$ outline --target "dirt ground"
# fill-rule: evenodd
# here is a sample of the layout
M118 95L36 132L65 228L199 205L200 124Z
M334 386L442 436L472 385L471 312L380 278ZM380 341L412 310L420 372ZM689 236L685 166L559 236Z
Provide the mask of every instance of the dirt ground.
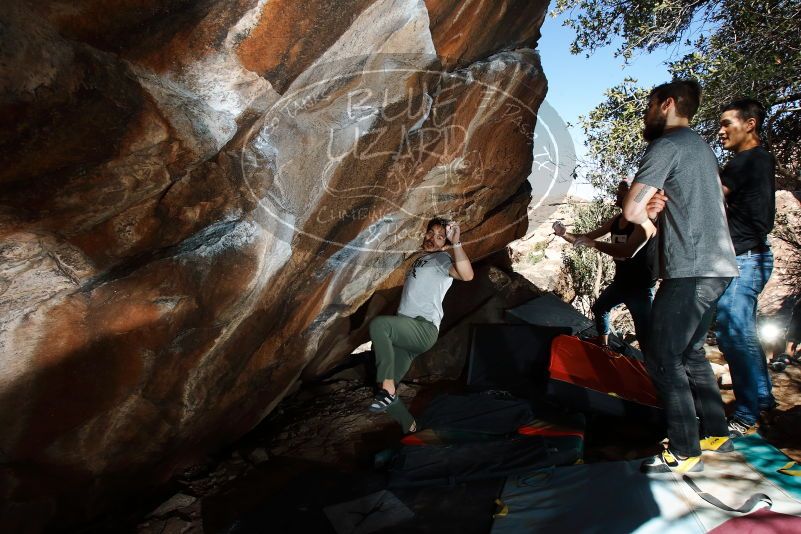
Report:
M375 491L367 487L353 487L354 475L380 485L370 478L376 453L395 446L401 436L397 425L384 415L371 415L365 410L372 394L371 388L351 375L305 388L284 402L262 425L230 449L185 473L174 488L178 492L161 505L162 512L151 512L133 523L137 533L190 533L227 531L256 510L263 514L282 499L295 499L286 505L308 510L309 529L321 528L324 518L315 512L315 499L342 499L357 489ZM640 458L653 453L664 430L660 425L600 416L588 416L584 460L590 462ZM760 420L760 434L797 462L801 459L801 366L790 366L783 372L770 371L778 406ZM462 385L454 382L439 382L432 384L403 384L399 390L414 414L418 413L437 394L462 391ZM326 484L324 493L294 487L316 480ZM708 353L709 360L720 365L726 362L713 347ZM731 406L734 397L731 390L722 390L723 399Z
M229 449L186 472L173 487L174 496L167 494L149 509L162 508L132 519L132 531L144 534L159 533L240 532L236 528L250 521L261 521L279 508L295 510L311 531L328 527L321 510L326 503L343 501L381 488L382 481L372 465L376 453L396 446L401 435L398 426L385 415L373 415L365 411L373 392L361 376L346 373L323 383L308 386L284 401L264 423ZM658 424L599 416L588 416L586 429L585 462L593 462L640 458L654 453L665 429ZM760 432L770 443L801 463L801 367L789 366L785 372L770 371L778 406L760 420ZM413 413L419 413L432 398L441 393L458 392L464 388L457 382L439 382L431 384L405 383L398 389ZM713 363L725 364L719 352L711 347L707 355ZM722 390L723 400L730 405L733 400L732 390ZM300 524L294 522L290 531Z
M773 393L779 405L770 412L764 413L759 422L759 432L768 441L796 461L801 462L801 367L794 365L789 365L783 372L769 371L773 386ZM722 365L726 363L720 352L712 348L708 353L708 359L714 363ZM734 400L734 395L732 389L722 389L721 393L730 410Z

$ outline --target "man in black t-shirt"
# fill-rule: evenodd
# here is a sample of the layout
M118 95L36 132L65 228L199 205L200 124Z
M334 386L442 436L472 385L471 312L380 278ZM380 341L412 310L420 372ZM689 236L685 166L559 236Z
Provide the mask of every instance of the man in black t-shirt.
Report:
M717 313L717 337L720 348L729 364L735 397L735 410L729 421L730 437L738 437L755 432L760 410L772 409L775 405L766 363L766 357L758 338L756 326L757 299L768 280L773 268L773 255L766 237L773 227L775 212L775 159L762 145L758 133L765 116L765 108L755 100L745 99L735 101L722 108L719 136L725 149L733 151L735 155L721 171L721 180L727 205L727 217L740 275L732 281L719 301Z

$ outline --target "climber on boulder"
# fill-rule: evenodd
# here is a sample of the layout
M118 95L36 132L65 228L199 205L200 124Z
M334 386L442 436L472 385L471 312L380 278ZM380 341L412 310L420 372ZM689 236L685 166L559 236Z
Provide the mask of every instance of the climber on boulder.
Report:
M443 313L442 302L454 279L466 281L472 280L474 275L471 263L460 242L460 228L458 223L436 218L429 221L421 249L422 254L416 258L407 274L397 315L376 317L371 321L369 329L375 355L377 372L376 380L381 388L368 408L373 413L387 412L400 423L404 433L416 432L416 422L397 394L397 386L410 367L414 358L432 347L437 339ZM445 249L452 245L453 258Z

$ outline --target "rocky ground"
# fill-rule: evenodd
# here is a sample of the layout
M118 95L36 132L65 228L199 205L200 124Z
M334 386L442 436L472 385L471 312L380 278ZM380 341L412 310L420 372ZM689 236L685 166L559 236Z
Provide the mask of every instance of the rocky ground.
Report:
M399 428L386 416L369 414L365 409L373 393L358 370L347 370L326 382L306 386L289 398L260 426L238 443L206 463L186 471L177 481L172 495L164 495L162 504L153 504L151 512L129 517L130 530L142 534L176 534L210 532L235 532L238 518L254 514L286 492L298 493L295 481L306 478L330 482L331 473L369 472L375 454L396 444L400 436ZM801 461L801 367L791 366L784 372L770 372L779 406L762 419L760 431L766 439L797 461ZM627 421L604 418L589 418L585 459L590 462L637 458L649 454L660 430ZM407 383L400 387L401 396L414 413L438 393L459 390L458 382L439 382L432 384ZM709 361L724 364L720 353L713 347L708 347ZM290 505L301 511L305 506L296 495ZM733 401L732 391L723 389L724 401ZM320 489L309 491L309 500L318 499ZM352 491L333 484L331 491ZM319 514L309 503L307 513Z
M348 472L369 469L377 452L394 446L401 436L399 428L387 415L372 415L366 410L374 391L355 373L346 371L332 380L306 387L284 401L266 421L242 440L207 463L188 470L177 481L178 490L144 517L131 529L141 534L174 534L227 531L238 517L252 512L282 490L282 486L310 471L337 469ZM442 381L431 388L412 383L400 385L400 396L413 411L435 393L455 389L456 384Z
M782 372L769 371L773 385L773 392L778 404L776 408L770 412L764 414L760 422L760 432L767 440L797 461L801 461L801 366L790 365ZM725 365L725 360L720 352L714 347L707 347L708 358L711 362L721 365ZM733 391L728 387L723 386L722 393L724 401L730 406L734 400Z

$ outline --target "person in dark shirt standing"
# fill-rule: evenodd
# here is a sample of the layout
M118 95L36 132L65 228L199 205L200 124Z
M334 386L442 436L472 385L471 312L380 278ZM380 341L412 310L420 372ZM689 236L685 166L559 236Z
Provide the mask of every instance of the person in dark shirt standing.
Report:
M704 341L713 317L715 304L738 271L727 223L716 156L706 142L688 126L699 105L702 90L696 81L680 80L658 86L651 92L645 117L644 137L649 143L630 190L623 203L623 216L632 223L639 224L652 217L649 201L662 189L667 199L657 223L661 282L653 303L645 358L648 371L660 396L666 420L669 445L660 453L642 463L641 470L645 472L680 472L703 470L702 450L724 451L734 449L728 434L724 407L713 371L705 356Z
M610 315L612 310L621 304L625 304L631 315L640 349L644 352L647 341L648 324L652 305L657 274L651 264L656 253L654 236L657 230L648 219L644 225L630 223L619 214L592 231L578 235L566 232L564 225L558 221L553 225L554 233L578 247L583 245L613 256L615 263L615 274L612 283L600 294L592 308L601 345L606 346L611 329ZM629 183L623 179L617 186L616 206L622 208L623 200L629 190ZM611 242L596 241L607 234L611 234Z
M753 433L761 410L769 410L775 406L764 352L758 338L756 325L757 299L772 273L774 258L766 237L773 227L775 212L775 159L762 145L759 131L765 116L765 108L755 100L745 99L735 101L723 107L720 122L719 137L725 149L733 151L736 155L722 168L721 181L726 199L728 223L740 276L732 281L719 301L717 315L717 338L721 351L729 364L735 398L735 410L728 423L730 437L737 437Z

